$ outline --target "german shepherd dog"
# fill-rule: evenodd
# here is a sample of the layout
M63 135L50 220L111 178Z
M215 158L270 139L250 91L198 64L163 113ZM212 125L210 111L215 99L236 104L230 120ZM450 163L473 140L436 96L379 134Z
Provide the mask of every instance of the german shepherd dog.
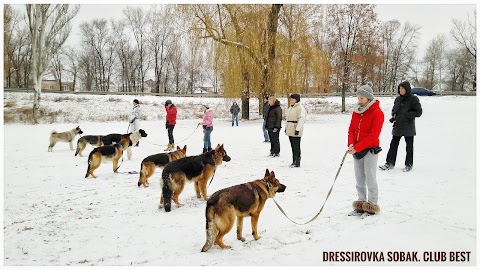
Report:
M114 173L117 173L118 166L118 162L123 154L123 150L132 145L132 141L128 138L123 138L120 142L113 145L107 145L95 148L90 153L88 159L88 164L87 171L85 177L86 179L90 174L93 178L97 178L93 173L101 164L102 162L112 160L113 162L113 169Z
M50 137L49 142L50 140L50 144L48 148L48 152L52 152L52 150L55 145L58 141L61 141L68 142L71 150L75 150L73 148L72 141L73 141L77 134L82 134L83 132L78 125L77 127L69 131L58 133L55 131L51 131Z
M140 130L131 133L125 134L115 134L117 133L109 134L104 136L100 135L88 135L84 136L77 141L77 147L75 157L78 154L83 157L82 153L88 143L93 146L98 146L111 145L120 142L124 138L128 138L132 141L132 145L137 144L141 137L147 137L148 134L142 129L138 129ZM130 147L127 150L127 156L130 161L132 154Z
M87 144L89 144L96 147L99 147L104 145L102 139L105 136L99 135L86 135L78 139L77 144L75 155L76 156L78 155L82 157L83 156L82 153L84 149L85 149Z
M206 200L208 199L207 194L207 182L213 176L218 165L222 164L222 160L228 162L232 159L227 155L223 145L218 145L215 149L204 153L200 155L187 157L170 162L165 167L162 173L162 179L161 183L162 187L162 194L160 198L160 207L163 203L164 205L166 213L171 211L171 203L172 199L179 206L183 205L177 200L187 182L193 182L198 199L202 196Z
M285 192L286 186L280 183L273 171L271 173L267 168L264 178L220 190L216 192L208 199L206 209L206 242L201 251L206 252L215 244L219 245L222 249L231 248L223 243L223 237L232 229L236 217L237 221L237 239L244 243L245 239L242 235L243 223L243 218L247 216L251 217L252 236L256 240L260 239L257 226L260 214L268 198L273 198L277 192Z
M172 152L166 153L162 153L149 156L144 159L141 163L140 176L138 182L138 188L143 184L144 187L149 187L148 178L152 176L156 169L157 168L162 168L166 166L169 162L180 159L186 157L187 146L185 145L183 149L177 146L177 150Z

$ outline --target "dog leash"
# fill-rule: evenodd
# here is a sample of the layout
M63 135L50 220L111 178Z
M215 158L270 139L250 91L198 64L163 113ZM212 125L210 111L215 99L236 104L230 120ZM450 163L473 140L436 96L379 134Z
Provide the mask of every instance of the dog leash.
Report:
M188 139L195 133L199 126L197 125L196 129L187 137L184 139L176 143L177 144L187 140ZM152 143L142 138L141 139L141 140L146 142L147 143L158 146L167 146L169 145L164 145Z
M287 215L280 205L278 204L274 198L272 198L279 209L290 221L298 225L305 225L313 221L320 215L323 210L326 203L330 196L333 189L335 183L337 179L344 162L348 151L346 151L343 157L339 168L337 172L334 180L330 189L322 206L317 214L312 218L308 221L304 223L298 223L294 221L290 218Z
M206 187L208 188L213 180L214 176L215 176L216 170L214 172L214 174L213 174L208 186Z

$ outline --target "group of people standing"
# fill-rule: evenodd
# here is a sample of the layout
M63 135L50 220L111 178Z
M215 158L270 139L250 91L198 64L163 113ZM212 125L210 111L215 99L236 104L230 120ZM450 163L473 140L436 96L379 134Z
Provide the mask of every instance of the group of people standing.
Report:
M367 84L360 87L357 91L357 103L354 108L348 130L347 152L354 157L354 169L356 181L356 187L358 198L353 204L354 211L350 215L357 215L365 213L374 214L380 211L378 204L378 187L376 177L378 154L381 150L379 137L384 123L384 114L380 107L380 102L374 96L372 86ZM382 170L388 170L393 169L396 163L397 151L401 137L405 138L406 146L405 173L413 168L413 139L416 134L415 123L415 118L422 116L422 108L418 97L411 94L411 85L407 80L398 85L398 92L399 96L395 99L389 122L393 124L392 137L385 164L378 167ZM291 167L300 167L301 157L301 139L306 118L306 111L300 102L300 95L295 93L289 96L289 104L286 114L286 122L284 132L289 138L292 151L292 162ZM282 121L283 115L279 100L274 96L264 97L263 112L263 128L264 142L270 142L270 157L278 157L280 153L279 133L282 128ZM203 119L198 125L202 125L204 134L203 141L203 153L212 150L210 136L213 129L213 110L206 105L202 105ZM176 124L177 110L171 100L167 100L165 104L166 116L166 122L165 126L168 131L169 144L165 151L170 151L174 150L173 130ZM139 129L141 113L139 102L136 98L133 102L134 107L130 116L130 124L134 131ZM235 101L229 110L232 115L232 126L238 126L238 115L241 109Z
M292 151L292 162L291 167L300 167L301 155L301 151L300 144L303 133L303 129L306 118L306 110L300 103L300 94L291 94L289 98L289 106L286 113L286 122L284 132L289 138ZM265 96L263 129L265 142L270 142L271 146L270 151L270 157L278 157L280 153L279 133L282 128L281 124L282 120L282 109L280 105L280 101L274 96L266 97Z

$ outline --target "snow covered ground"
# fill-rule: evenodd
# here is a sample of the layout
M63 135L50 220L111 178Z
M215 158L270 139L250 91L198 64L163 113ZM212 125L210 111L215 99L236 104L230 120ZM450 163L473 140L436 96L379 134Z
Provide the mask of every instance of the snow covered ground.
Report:
M92 113L79 103L74 109L79 121L75 123L40 124L36 125L12 124L4 125L4 264L8 266L19 265L236 265L389 265L473 265L477 264L476 241L476 97L420 97L424 112L417 122L417 135L415 139L414 169L408 173L401 172L405 156L405 141L401 141L396 169L389 171L378 171L380 214L362 219L347 216L356 197L352 157L348 155L331 196L319 218L305 226L295 225L282 215L272 200L268 200L259 220L260 241L253 241L249 217L245 220L243 233L247 242L236 241L235 226L223 241L233 249L223 251L217 246L205 253L199 252L205 241L205 202L196 198L193 185L187 185L179 198L185 205L179 208L174 205L170 214L158 208L160 192L160 169L151 177L149 188L137 188L138 174L126 173L139 170L141 160L148 155L162 152L168 142L161 107L155 113L160 115L141 122L141 127L149 134L133 152L132 160L125 158L117 174L112 174L111 163L101 165L96 172L98 179L84 178L88 157L75 157L67 143L58 143L51 153L47 152L50 130L66 131L79 124L85 134L125 133L128 122L93 122L81 119ZM281 157L268 158L269 144L262 142L261 120L240 121L240 127L231 127L228 119L215 119L212 144L223 143L232 160L219 166L208 193L230 186L262 178L266 168L275 171L277 178L288 187L285 192L277 194L276 199L290 217L298 222L306 222L318 212L332 183L345 151L350 114L314 114L310 113L302 140L302 168L290 168L291 150L287 136L281 135ZM324 252L383 252L384 262L345 262L325 260ZM384 163L391 136L391 125L388 120L394 97L380 98L382 108L386 115L381 137L380 165ZM187 138L201 119L184 116L178 122L174 134L177 142ZM187 155L198 155L202 149L202 133L200 129L179 146L188 145ZM402 252L418 252L418 261L388 261L387 253ZM451 262L449 252L470 252L469 261ZM113 103L91 104L105 114L117 110ZM440 255L446 251L446 260L434 262L424 261L429 253ZM340 97L323 99L333 104L340 104ZM186 99L175 102L181 104L198 102ZM131 104L127 102L122 112L128 113ZM357 99L348 97L347 103L352 106ZM88 154L92 147L88 145L83 154ZM315 104L315 100L304 99L306 103ZM163 104L164 100L156 97L158 104ZM45 101L44 106L53 106Z

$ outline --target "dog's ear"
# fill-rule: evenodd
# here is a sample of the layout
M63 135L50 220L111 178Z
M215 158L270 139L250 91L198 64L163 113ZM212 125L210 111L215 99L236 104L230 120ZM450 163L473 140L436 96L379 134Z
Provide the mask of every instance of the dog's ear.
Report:
M220 144L217 144L216 148L215 146L215 150L218 150L220 148Z
M176 149L179 150L181 150L181 148L177 145Z
M270 173L270 177L274 179L275 178L275 174L274 171L271 171Z
M268 169L267 167L266 172L264 178L268 178L270 174L269 170Z
M187 145L184 145L183 151L186 152L187 150Z

